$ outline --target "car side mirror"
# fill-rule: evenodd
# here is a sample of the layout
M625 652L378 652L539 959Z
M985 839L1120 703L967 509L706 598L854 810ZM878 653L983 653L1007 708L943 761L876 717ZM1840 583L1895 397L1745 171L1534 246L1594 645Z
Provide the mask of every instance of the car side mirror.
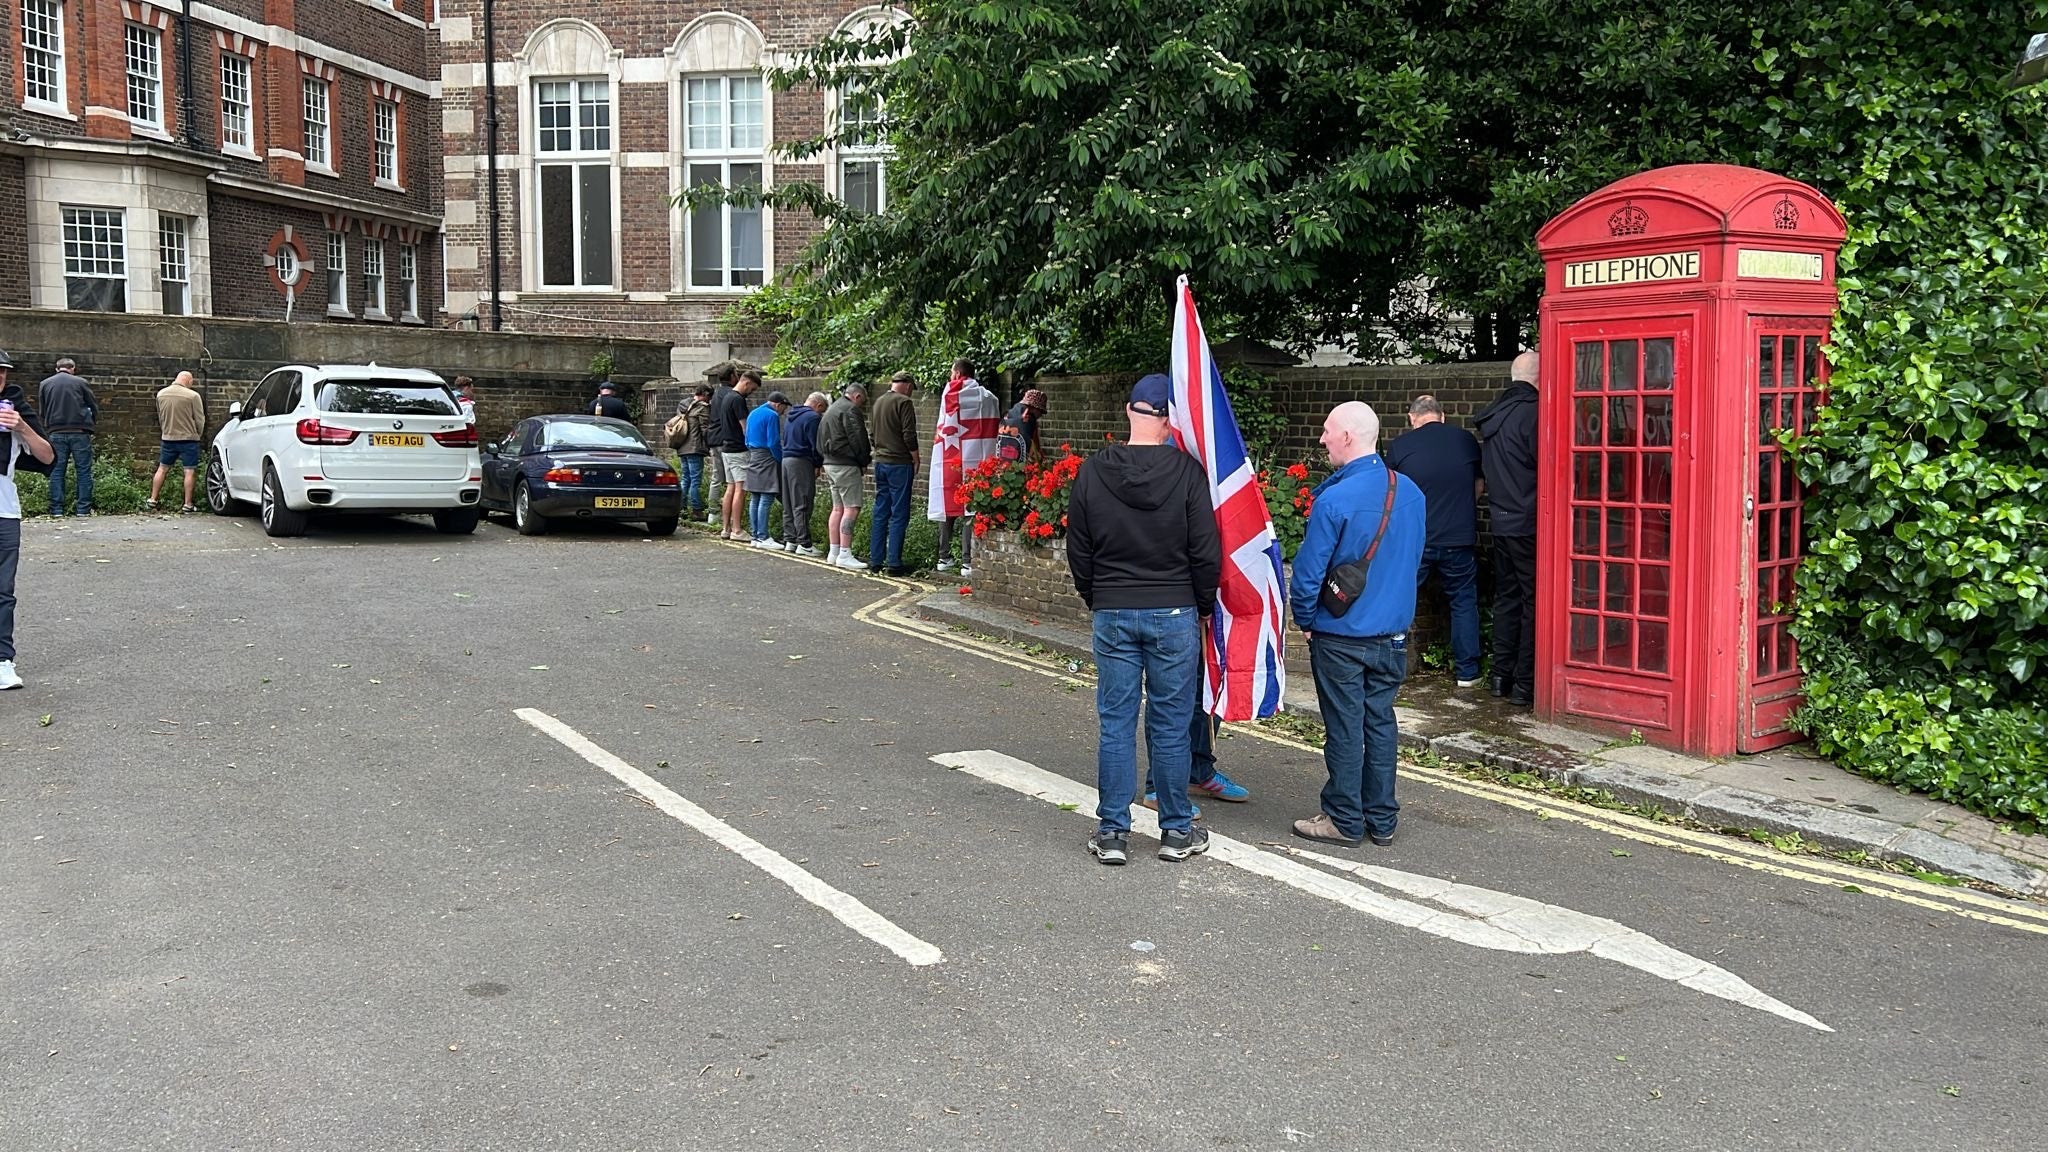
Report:
M227 410L227 418L231 420L237 419L240 417L242 410L241 402L235 401L229 404Z
M493 456L501 455L502 447L501 442L488 442L483 447L484 453Z

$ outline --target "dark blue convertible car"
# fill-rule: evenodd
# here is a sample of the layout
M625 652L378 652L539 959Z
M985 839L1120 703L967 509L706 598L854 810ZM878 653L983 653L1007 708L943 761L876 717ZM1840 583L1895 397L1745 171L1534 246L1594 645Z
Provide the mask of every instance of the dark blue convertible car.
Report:
M509 511L515 528L523 535L541 535L551 519L601 519L645 522L650 535L669 536L677 530L683 504L679 476L667 461L653 451L629 422L592 415L568 414L528 418L517 425L505 440L482 446L481 504L487 510Z

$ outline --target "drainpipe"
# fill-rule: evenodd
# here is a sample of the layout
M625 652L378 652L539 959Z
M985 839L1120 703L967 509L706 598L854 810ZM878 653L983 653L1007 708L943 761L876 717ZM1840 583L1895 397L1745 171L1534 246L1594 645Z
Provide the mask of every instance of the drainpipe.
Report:
M191 0L182 0L181 10L177 18L179 46L180 101L180 118L183 125L186 147L195 152L200 150L196 121L196 109L194 89L191 14Z
M496 159L498 152L498 123L495 71L494 0L483 0L483 18L487 193L489 288L491 303L491 327L493 331L502 330L503 318L501 299L500 209Z

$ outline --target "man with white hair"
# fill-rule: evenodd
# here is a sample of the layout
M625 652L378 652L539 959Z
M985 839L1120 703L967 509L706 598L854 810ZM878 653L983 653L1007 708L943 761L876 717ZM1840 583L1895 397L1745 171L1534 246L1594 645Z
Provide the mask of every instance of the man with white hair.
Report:
M787 549L803 556L816 556L817 551L811 542L811 524L818 476L823 467L820 437L821 418L829 403L823 391L812 391L801 407L794 410L785 425L781 470L781 491L783 506L783 536Z
M1392 844L1399 807L1395 794L1398 731L1392 705L1407 672L1406 631L1414 620L1416 575L1426 540L1426 499L1413 482L1389 469L1378 454L1379 418L1370 406L1353 400L1331 410L1320 438L1336 471L1317 487L1304 539L1294 559L1289 594L1292 616L1309 640L1311 668L1325 730L1326 781L1318 815L1292 824L1296 837L1353 848L1369 837L1378 847Z
M1536 578L1537 392L1540 358L1536 351L1525 351L1513 361L1509 386L1473 421L1482 445L1481 460L1490 512L1495 596L1492 620L1492 693L1522 707L1532 704L1535 681L1534 611Z

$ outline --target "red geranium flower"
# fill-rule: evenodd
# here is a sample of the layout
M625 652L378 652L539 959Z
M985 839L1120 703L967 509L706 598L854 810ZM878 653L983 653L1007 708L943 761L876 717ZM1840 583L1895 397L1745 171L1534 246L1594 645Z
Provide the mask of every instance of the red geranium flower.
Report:
M1309 473L1304 463L1295 463L1288 466L1286 470L1289 477L1296 480L1307 480Z

